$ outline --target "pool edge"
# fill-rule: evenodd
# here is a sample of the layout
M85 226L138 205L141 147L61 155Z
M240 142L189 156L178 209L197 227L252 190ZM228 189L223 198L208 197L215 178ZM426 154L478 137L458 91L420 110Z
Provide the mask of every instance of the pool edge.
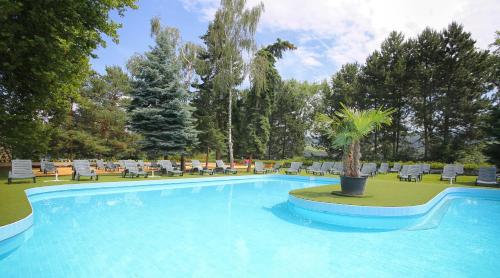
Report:
M313 211L339 214L361 216L393 216L395 217L420 215L428 212L448 195L454 193L473 193L498 192L493 194L500 195L500 189L479 188L449 187L440 192L424 204L408 206L394 206L390 207L382 206L364 206L343 204L315 201L306 199L295 196L289 193L289 197L288 201L293 204L304 209L315 210Z
M500 189L450 187L442 191L425 203L420 205L392 207L368 206L362 206L341 204L322 202L309 200L297 197L289 193L288 205L290 210L295 216L320 223L347 227L380 230L409 229L427 229L433 225L429 224L439 213L449 200L455 197L454 194L466 194L465 196L480 198L500 198Z
M46 193L68 191L74 190L91 189L114 188L124 188L138 186L165 184L170 184L193 183L193 186L187 186L190 187L195 187L193 181L199 182L219 180L250 179L265 177L281 177L279 176L294 177L308 179L320 179L323 177L298 176L294 176L279 174L266 174L264 175L225 176L198 178L168 179L146 180L109 182L89 183L50 185L25 189L24 191L30 207L30 213L26 216L17 220L14 222L0 226L0 242L22 233L30 228L34 223L33 208L29 197L33 195Z

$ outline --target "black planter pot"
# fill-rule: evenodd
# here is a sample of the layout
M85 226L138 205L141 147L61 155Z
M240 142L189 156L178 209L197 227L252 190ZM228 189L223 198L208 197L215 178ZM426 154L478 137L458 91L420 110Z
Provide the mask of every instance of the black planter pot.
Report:
M340 178L341 184L342 194L345 195L359 196L363 195L365 188L367 177L355 177L341 176Z

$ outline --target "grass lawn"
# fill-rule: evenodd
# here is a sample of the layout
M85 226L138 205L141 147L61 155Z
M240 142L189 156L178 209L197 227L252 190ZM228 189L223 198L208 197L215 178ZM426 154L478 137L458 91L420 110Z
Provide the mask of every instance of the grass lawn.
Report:
M366 190L366 197L359 198L345 197L330 194L333 191L340 191L339 185L325 186L315 187L297 190L290 192L295 196L302 198L324 202L331 202L345 204L381 206L402 206L422 204L426 202L444 189L451 186L457 187L469 187L474 185L475 177L464 176L459 178L458 183L451 185L447 182L443 182L439 181L439 175L426 175L423 181L417 183L411 182L400 182L394 174L382 175L369 179ZM37 183L33 183L30 179L20 180L14 180L12 184L7 184L7 171L0 171L0 226L12 223L29 215L31 212L30 206L24 190L29 188L55 185L96 182L83 177L80 182L72 181L70 176L60 176L60 179L66 181L60 182L51 182L55 177L37 177ZM99 182L133 181L144 180L144 178L122 178L118 173L99 175ZM194 175L186 174L182 177L171 177L163 176L154 180L169 179L211 177L207 175L201 176L197 174ZM247 173L242 171L237 175L244 175ZM338 177L336 176L326 175L329 177ZM221 174L215 176L224 176Z
M419 182L413 182L399 181L394 172L393 174L381 175L368 179L365 191L365 196L361 197L351 197L335 195L331 192L341 190L339 185L335 186L321 186L295 190L291 191L291 195L301 198L316 201L342 204L368 206L381 206L385 207L418 205L423 204L448 187L473 187L478 188L474 184L476 176L459 176L458 181L450 185L448 181L440 181L440 175L433 174L424 176L423 181Z
M214 177L220 177L225 175L219 174L212 176L209 175L187 174L181 177L177 176L173 177L165 176L158 178L150 178L144 179L143 177L137 178L122 178L118 172L111 174L99 175L99 181L90 181L89 178L83 177L82 176L81 181L72 181L70 176L59 176L59 179L66 181L57 182L49 181L54 179L54 176L42 177L37 177L37 182L33 183L31 179L19 179L13 180L12 184L7 184L7 175L8 171L0 171L0 226L9 224L19 220L27 216L32 212L24 190L30 188L55 185L82 183L113 182L124 181L157 180L168 179ZM247 173L242 171L236 175L244 175ZM234 175L226 175L228 176L236 176Z

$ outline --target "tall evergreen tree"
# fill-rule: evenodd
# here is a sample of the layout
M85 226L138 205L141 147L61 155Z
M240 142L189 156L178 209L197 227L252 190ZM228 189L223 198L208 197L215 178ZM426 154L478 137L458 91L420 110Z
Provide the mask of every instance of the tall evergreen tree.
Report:
M477 50L470 33L464 31L462 26L456 23L452 23L442 33L442 47L444 55L440 69L443 83L439 91L438 104L441 109L438 120L438 128L441 135L441 140L435 151L435 156L447 161L452 161L456 159L457 150L465 147L474 140L480 138L480 124L489 101L484 98L487 91L488 65L488 52Z
M194 128L195 124L191 116L192 110L187 101L187 95L181 74L181 65L178 55L179 40L180 38L178 30L169 27L161 28L153 33L156 45L148 52L129 61L129 68L133 76L132 89L132 100L129 107L131 116L130 125L133 130L143 135L142 149L152 156L179 154L183 155L196 144L196 132Z
M306 133L312 121L314 111L308 106L308 101L314 94L317 90L318 86L304 82L302 83L295 80L285 80L280 90L276 91L273 107L270 119L271 131L270 139L268 143L268 155L270 159L281 159L290 158L299 155L303 155L306 142ZM317 101L313 104L317 105Z
M227 99L224 93L214 90L214 81L217 71L217 42L210 40L210 33L214 32L215 24L210 22L207 33L201 37L204 43L204 47L198 51L194 66L195 72L199 77L199 81L192 85L195 88L193 104L196 109L193 115L196 119L197 129L199 131L198 138L200 143L197 149L202 152L206 152L206 163L208 163L209 154L212 149L216 154L216 159L221 159L222 154L225 149L227 120Z
M285 51L295 49L295 46L289 42L278 39L276 42L261 49L257 52L252 64L251 77L251 81L252 85L245 98L245 133L244 138L246 150L245 151L252 160L253 156L262 157L266 152L270 134L270 127L269 118L272 112L274 96L275 92L279 90L282 82L279 74L275 66L278 59L280 59Z
M341 102L349 107L354 107L358 108L366 102L366 99L360 98L361 90L359 79L361 67L358 63L349 63L342 65L341 69L333 75L331 85L331 90L325 91L327 94L322 97L325 104L326 112L328 115L333 116L341 107Z
M420 126L424 150L423 159L428 161L431 157L431 148L435 140L436 124L436 117L437 113L441 108L437 106L438 91L442 83L442 78L440 78L440 65L444 57L444 50L442 47L442 38L439 33L427 27L423 32L420 33L416 39L410 40L410 59L413 87L411 99L414 104L412 107L414 110L414 121L419 128Z
M383 65L383 69L385 73L384 88L382 92L384 95L382 99L386 106L394 109L393 118L393 123L390 128L392 135L392 158L399 158L400 145L406 130L405 122L409 113L408 104L408 93L410 89L410 83L407 69L408 65L408 47L405 42L403 34L396 32L391 32L386 40L381 44L381 58Z
M80 95L74 104L71 112L67 114L64 122L56 126L51 135L51 142L49 155L62 157L77 158L85 157L128 158L141 156L137 144L140 138L137 134L133 133L126 129L127 117L125 108L128 102L128 97L131 89L128 75L120 67L106 67L106 75L95 73L89 76L80 91Z

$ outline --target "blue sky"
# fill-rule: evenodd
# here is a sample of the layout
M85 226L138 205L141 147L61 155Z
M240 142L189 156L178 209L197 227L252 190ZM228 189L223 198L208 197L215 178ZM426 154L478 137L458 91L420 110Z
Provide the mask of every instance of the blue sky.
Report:
M266 45L273 42L277 38L286 39L298 46L297 50L286 54L278 64L278 69L284 79L294 78L300 80L316 81L327 78L337 71L343 63L357 61L362 63L368 54L377 49L385 37L393 30L401 31L408 36L414 36L427 26L440 30L453 21L461 22L477 41L478 48L486 48L493 41L495 30L500 30L500 4L495 0L418 0L317 0L313 1L293 0L261 0L264 4L265 8L256 37L258 46ZM163 24L178 28L184 40L200 43L199 36L205 33L207 26L219 4L219 0L139 0L138 9L128 11L123 18L112 16L116 20L124 25L119 31L120 39L119 45L109 41L106 48L100 48L95 51L99 58L92 60L92 67L102 73L106 65L117 65L125 67L126 61L135 53L147 51L152 43L149 32L149 21L154 16L159 16ZM247 0L249 6L257 4L259 0Z

